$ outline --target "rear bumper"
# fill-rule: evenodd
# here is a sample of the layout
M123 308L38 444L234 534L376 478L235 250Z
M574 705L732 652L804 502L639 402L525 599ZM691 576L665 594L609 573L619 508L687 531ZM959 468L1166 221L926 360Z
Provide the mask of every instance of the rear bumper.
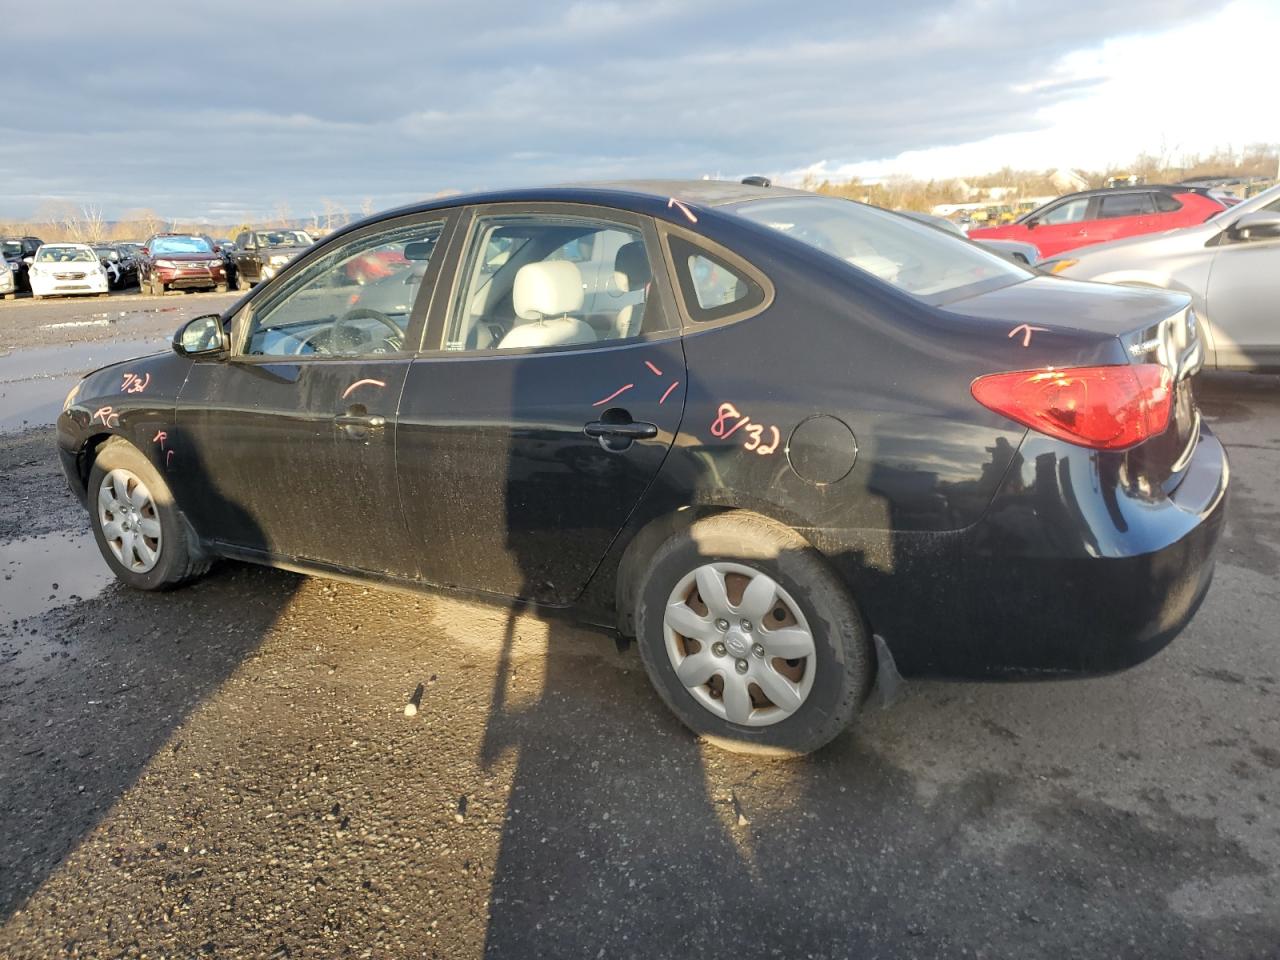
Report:
M903 675L959 679L1025 679L1106 674L1133 666L1156 654L1191 621L1209 589L1226 509L1229 467L1222 445L1206 428L1190 465L1173 495L1127 493L1107 481L1107 459L1045 439L1029 440L984 519L966 530L935 534L888 535L880 549L837 548L833 531L812 531L849 582L874 631L885 638Z

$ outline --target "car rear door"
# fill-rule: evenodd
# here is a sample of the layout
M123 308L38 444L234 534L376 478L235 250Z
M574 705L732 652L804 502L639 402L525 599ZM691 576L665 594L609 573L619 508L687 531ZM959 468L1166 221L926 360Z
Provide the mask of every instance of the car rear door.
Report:
M1156 212L1150 191L1127 191L1100 197L1098 203L1097 220L1088 225L1089 243L1099 243L1147 233L1156 229L1153 222Z
M559 605L578 596L660 467L681 424L686 378L684 358L667 275L660 270L655 230L650 220L623 211L579 205L505 204L474 208L458 231L452 295L435 297L423 351L410 366L399 411L397 458L400 492L419 579L439 585ZM563 253L578 241L617 249L612 269L620 294L614 324L588 324L581 269ZM536 303L517 291L549 289L559 277L564 283Z
M398 218L367 227L319 250L258 291L235 319L233 355L225 361L196 362L180 395L175 435L169 441L181 501L202 533L227 547L378 573L405 574L409 569L395 473L396 408L439 269L433 253L452 220L438 212ZM375 303L347 276L346 265L355 258L392 249L401 255L405 282Z

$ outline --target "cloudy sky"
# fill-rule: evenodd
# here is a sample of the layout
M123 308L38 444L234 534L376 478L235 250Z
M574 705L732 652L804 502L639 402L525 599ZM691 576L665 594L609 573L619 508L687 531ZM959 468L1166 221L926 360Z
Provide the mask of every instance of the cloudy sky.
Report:
M627 176L855 174L966 175L1004 166L1100 166L1128 161L1141 149L1178 154L1280 139L1273 99L1274 38L1280 34L1280 6L1272 0L1088 0L1051 4L988 0L807 3L745 0L537 3L520 0L436 3L417 0L267 0L165 5L163 15L146 15L147 6L66 0L38 16L24 16L4 44L6 93L0 113L0 217L26 217L55 202L97 203L112 217L143 206L170 217L230 220L266 215L285 203L295 217L320 212L325 197L356 211L367 197L377 209L443 191Z

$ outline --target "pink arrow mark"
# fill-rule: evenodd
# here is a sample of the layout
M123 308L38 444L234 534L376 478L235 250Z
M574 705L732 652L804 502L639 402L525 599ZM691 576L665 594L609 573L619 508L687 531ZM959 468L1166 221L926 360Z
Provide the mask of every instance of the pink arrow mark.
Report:
M1008 338L1012 338L1022 330L1023 336L1022 347L1028 347L1031 341L1033 332L1048 332L1048 328L1033 326L1023 323L1012 329L1008 334Z
M691 223L698 223L696 215L681 201L673 197L669 199L668 208L676 207L688 218Z

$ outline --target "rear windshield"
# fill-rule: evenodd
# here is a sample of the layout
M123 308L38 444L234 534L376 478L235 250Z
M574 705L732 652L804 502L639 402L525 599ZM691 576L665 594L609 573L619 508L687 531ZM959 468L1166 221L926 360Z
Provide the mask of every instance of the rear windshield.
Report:
M212 253L212 249L207 241L199 237L193 236L189 237L156 237L149 248L152 254Z
M846 200L815 196L749 201L733 207L737 213L828 253L910 294L935 305L1028 279L1029 272L967 241L887 211Z

